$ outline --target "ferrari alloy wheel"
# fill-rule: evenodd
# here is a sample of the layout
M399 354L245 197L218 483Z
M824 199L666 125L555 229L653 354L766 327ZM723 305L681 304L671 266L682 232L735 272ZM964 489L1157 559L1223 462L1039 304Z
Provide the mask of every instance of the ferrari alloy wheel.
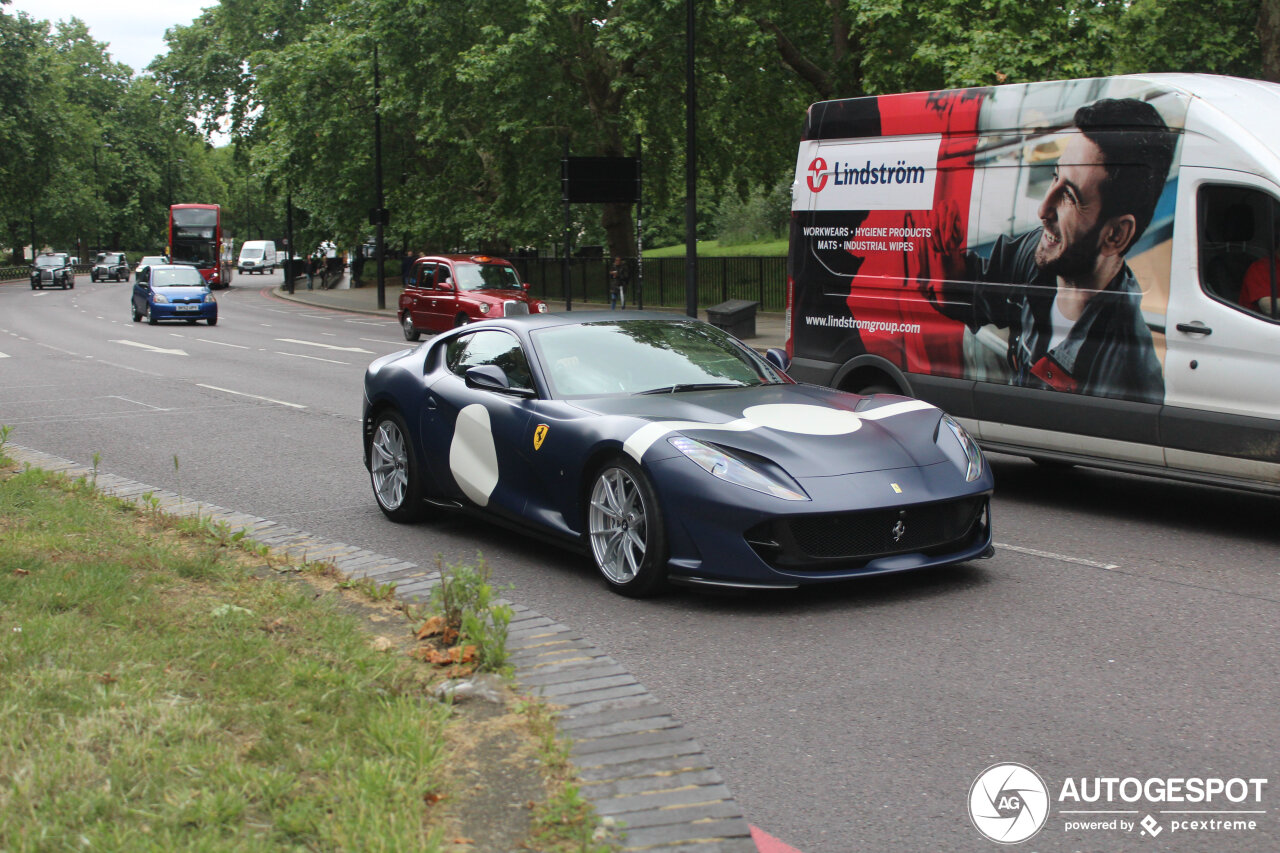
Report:
M378 415L370 447L370 470L373 489L380 509L390 520L401 523L414 521L421 516L422 504L418 467L403 419L395 412L389 411Z
M607 464L597 475L591 491L587 522L591 551L597 568L613 590L627 596L640 597L654 594L665 587L666 544L663 523L656 495L643 472L628 459L619 458Z
M401 323L404 336L407 341L418 341L420 337L419 331L415 328L410 314L406 312Z

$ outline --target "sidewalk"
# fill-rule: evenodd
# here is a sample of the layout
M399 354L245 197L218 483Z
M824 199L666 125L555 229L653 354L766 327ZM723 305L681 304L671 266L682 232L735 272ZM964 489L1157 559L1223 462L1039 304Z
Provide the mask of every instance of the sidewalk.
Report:
M398 278L385 281L384 287L384 309L377 309L377 282L367 281L363 287L353 288L349 286L349 278L345 273L336 285L329 289L307 289L305 277L297 278L294 293L290 294L281 285L274 288L273 293L280 298L312 306L387 317L395 319L399 297L403 289ZM758 312L755 321L756 335L743 340L753 348L763 353L767 348L784 348L787 335L784 313ZM579 302L575 300L572 304L572 311L607 310L607 304ZM566 304L561 300L547 299L551 312L563 312ZM665 307L650 310L666 313L683 313L680 309ZM707 320L706 309L700 309L699 319Z

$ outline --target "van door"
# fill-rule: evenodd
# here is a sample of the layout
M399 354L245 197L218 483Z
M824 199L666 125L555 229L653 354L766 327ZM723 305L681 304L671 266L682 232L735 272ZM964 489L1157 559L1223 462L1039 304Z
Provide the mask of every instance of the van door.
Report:
M1275 258L1277 229L1280 224L1280 187L1242 172L1183 167L1179 190L1179 228L1195 223L1195 239L1180 235L1176 238L1166 329L1166 406L1161 419L1161 432L1169 467L1234 476L1280 480L1280 318L1277 311L1275 265L1265 259ZM1245 280L1262 276L1264 294L1251 294Z

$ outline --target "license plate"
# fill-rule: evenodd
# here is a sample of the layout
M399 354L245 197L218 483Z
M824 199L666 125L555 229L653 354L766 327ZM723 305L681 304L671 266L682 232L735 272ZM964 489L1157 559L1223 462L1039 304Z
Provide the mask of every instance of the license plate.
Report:
M199 306L195 304L176 304L176 310L181 311L197 311L199 308Z

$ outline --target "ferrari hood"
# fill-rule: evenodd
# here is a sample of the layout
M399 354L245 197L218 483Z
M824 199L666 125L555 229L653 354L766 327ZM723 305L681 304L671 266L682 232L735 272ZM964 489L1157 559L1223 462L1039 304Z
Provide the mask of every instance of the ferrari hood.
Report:
M638 460L651 451L665 456L677 453L666 438L679 434L727 449L770 459L796 478L829 476L928 465L946 460L934 438L941 412L931 405L909 398L886 395L863 397L809 385L774 385L758 387L593 400L591 407L598 415L619 417L625 451Z

